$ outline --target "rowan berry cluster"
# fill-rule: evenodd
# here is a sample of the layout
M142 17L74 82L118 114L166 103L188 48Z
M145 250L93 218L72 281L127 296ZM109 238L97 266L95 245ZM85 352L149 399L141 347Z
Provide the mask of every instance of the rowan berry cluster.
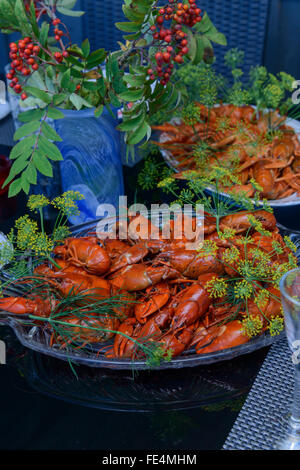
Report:
M14 89L17 94L20 94L23 90L22 86L19 82L18 73L26 77L30 75L39 68L36 58L40 51L40 47L38 45L34 45L30 37L26 37L22 39L17 43L14 42L10 43L10 51L9 55L12 61L10 70L7 74L7 77L10 82L9 86ZM25 92L21 96L22 100L26 100L27 96Z
M69 54L65 49L65 45L61 42L62 38L65 34L60 28L59 25L61 24L61 20L57 18L52 21L52 25L54 26L54 37L56 41L60 42L60 44L63 50L63 52L56 52L54 55L55 60L59 63L61 63L63 59L64 58L68 58Z
M156 18L156 24L150 27L153 37L153 46L158 48L155 58L156 63L152 67L148 69L148 73L150 80L154 80L158 77L163 86L169 81L174 69L174 63L182 64L184 60L184 56L189 52L187 35L183 30L183 26L192 27L202 20L201 13L201 9L197 7L196 0L188 0L190 4L184 4L176 0L169 0L169 4L164 7L159 9L158 15Z

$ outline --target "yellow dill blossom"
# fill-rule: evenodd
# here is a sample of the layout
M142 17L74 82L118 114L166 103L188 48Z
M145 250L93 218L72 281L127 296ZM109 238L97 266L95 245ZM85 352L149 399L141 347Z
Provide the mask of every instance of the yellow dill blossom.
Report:
M54 242L62 241L69 237L72 234L67 226L59 226L61 227L57 227L53 233L52 238Z
M36 222L30 219L28 215L25 215L17 220L15 224L17 230L17 234L16 239L18 249L25 250L30 247L31 241L35 238L38 231L38 226Z
M49 205L50 203L49 199L43 195L31 195L28 200L27 207L32 211L37 211Z
M290 270L293 269L297 268L298 266L298 261L296 257L291 253L290 252L288 256L289 262Z
M279 242L275 240L272 241L272 246L275 252L279 254L282 254L284 252L283 248Z
M29 241L28 246L35 254L37 256L45 256L49 255L52 251L54 247L54 244L52 240L44 233L40 233L32 237L31 237Z
M285 236L284 239L286 246L291 249L291 251L295 252L297 251L297 247L296 246L288 236Z
M264 191L263 190L263 188L252 178L251 177L250 182L254 189L260 192Z
M157 187L159 188L163 188L168 187L174 183L174 179L172 177L168 177L166 178L165 178L161 181L158 183Z
M265 307L270 297L270 293L268 290L264 289L260 289L256 295L254 299L255 304L261 309Z
M272 235L271 232L264 229L262 224L261 221L257 220L254 215L250 214L247 216L250 223L253 227L257 231L263 235L267 236L271 236Z
M256 267L254 267L253 263L249 262L246 258L246 260L240 260L237 266L237 270L241 275L242 276L246 278L251 278L255 277L256 273Z
M209 294L211 298L221 298L226 295L228 286L225 280L226 279L221 278L213 277L213 279L205 284L205 290L210 293Z
M219 230L218 235L221 240L229 240L235 237L236 233L236 230L232 228L226 228L222 231L224 232L220 231Z
M241 300L245 300L251 298L252 295L254 291L253 286L251 283L244 279L242 281L236 282L235 286L234 287L234 295L236 299Z
M84 199L84 196L77 191L68 191L64 193L63 192L62 196L56 197L51 203L54 207L64 213L67 217L79 215L80 213L77 206L76 201L78 201Z
M225 116L221 116L223 117L218 117L216 120L216 128L217 132L221 131L225 131L230 129L231 127L231 123L230 118L229 118Z
M250 244L253 243L253 238L249 236L243 236L241 237L236 239L236 243L240 245L244 245L245 246L250 243Z
M282 317L276 316L277 317L272 316L268 327L269 331L271 336L279 335L282 330L283 332L284 326L284 320Z
M239 259L240 253L236 246L231 246L230 249L227 249L223 252L222 257L222 261L226 263L231 265L232 264Z
M260 333L263 327L263 322L261 318L259 316L249 315L249 316L242 320L241 325L242 323L242 328L243 334L251 338L255 336Z
M292 269L298 265L294 266L288 262L287 263L277 264L279 263L274 263L272 267L271 276L272 281L275 286L275 287L279 287L280 279L281 281L282 276Z
M198 250L197 250L200 256L216 256L216 255L218 248L216 242L209 240L204 240L204 241Z

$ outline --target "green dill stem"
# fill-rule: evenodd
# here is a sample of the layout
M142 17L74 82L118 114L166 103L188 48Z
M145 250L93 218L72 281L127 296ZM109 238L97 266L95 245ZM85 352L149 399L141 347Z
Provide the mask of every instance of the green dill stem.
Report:
M56 261L52 258L51 257L49 254L47 257L51 264L55 265L60 271L62 269L61 266L58 265L58 263L56 263Z
M43 235L44 235L45 232L44 227L44 222L43 213L43 209L41 208L39 208L40 218L41 223L41 227Z

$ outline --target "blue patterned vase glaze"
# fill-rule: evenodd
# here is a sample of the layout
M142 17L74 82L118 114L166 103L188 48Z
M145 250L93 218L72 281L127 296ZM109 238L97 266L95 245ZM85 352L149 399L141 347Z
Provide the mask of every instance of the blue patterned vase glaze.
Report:
M113 204L117 209L119 196L124 194L124 188L120 148L120 134L116 129L118 122L105 110L100 118L95 118L93 109L78 111L61 110L66 118L54 121L54 126L63 141L56 143L62 154L64 159L60 164L60 168L62 192L71 190L78 191L86 198L79 203L80 216L70 218L71 224L80 224L95 219L98 206L103 203Z

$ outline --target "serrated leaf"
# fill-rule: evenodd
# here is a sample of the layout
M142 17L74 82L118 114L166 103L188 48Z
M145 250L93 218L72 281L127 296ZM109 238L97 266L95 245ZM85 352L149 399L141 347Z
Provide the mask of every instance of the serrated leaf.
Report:
M103 112L104 108L104 107L105 106L102 105L98 106L95 110L95 117L97 117L97 118L101 116Z
M133 118L124 120L117 128L118 129L124 132L133 131L133 130L138 128L144 120L145 118L145 114L143 111L141 114Z
M16 0L15 5L15 14L18 20L19 26L20 24L21 31L27 35L31 35L32 31L31 25L26 14L24 4L22 0Z
M48 123L44 122L42 122L41 128L43 133L46 138L53 141L60 142L62 141L62 139L57 133Z
M74 17L79 17L81 16L86 13L83 11L76 11L72 10L62 7L57 6L57 11L64 15Z
M24 174L25 173L22 173L21 178L21 182L23 191L28 195L29 193L30 185Z
M118 95L121 100L128 101L137 101L143 98L144 93L144 89L132 90L131 91L130 89L126 91L121 93Z
M149 128L151 132L151 128L146 121L144 121L137 130L136 129L133 133L129 134L128 135L127 143L130 145L135 145L142 141L147 134L148 134L149 130Z
M89 58L88 57L90 53L90 43L88 39L88 38L84 40L81 46L83 54L85 58Z
M27 180L29 184L37 185L37 171L33 162L31 162L26 169L23 174L24 176Z
M8 197L10 198L16 196L22 189L22 185L21 178L18 178L10 184L9 188Z
M61 80L61 87L63 88L67 88L67 90L70 82L71 72L71 71L69 68L65 73L63 73Z
M139 23L133 22L118 22L114 24L118 29L124 32L133 33L135 33L139 31L141 26Z
M40 121L34 121L25 124L18 129L15 133L14 136L14 140L19 140L24 137L35 132L39 129L41 124Z
M18 120L25 123L28 122L34 121L38 121L44 116L45 112L44 110L38 109L33 109L35 110L31 110L24 112L20 113L18 116Z
M85 106L89 108L92 108L93 106L80 96L75 93L72 93L71 97L70 95L70 100L77 110L81 110L83 106Z
M63 113L59 110L58 109L49 107L47 113L47 114L50 119L58 120L56 119L63 119L65 117Z
M33 156L33 161L38 171L45 176L49 177L53 177L53 171L52 166L46 156L42 153L38 151L37 150Z
M51 100L51 96L44 91L41 90L35 87L27 86L23 88L26 92L34 96L47 104L50 104Z
M9 158L13 160L17 158L23 153L28 153L29 156L32 150L32 146L35 144L37 137L38 136L32 135L29 136L23 139L16 144L11 151Z
M50 159L54 161L62 161L63 159L62 155L60 151L56 145L49 141L43 136L41 136L39 140L39 150Z

